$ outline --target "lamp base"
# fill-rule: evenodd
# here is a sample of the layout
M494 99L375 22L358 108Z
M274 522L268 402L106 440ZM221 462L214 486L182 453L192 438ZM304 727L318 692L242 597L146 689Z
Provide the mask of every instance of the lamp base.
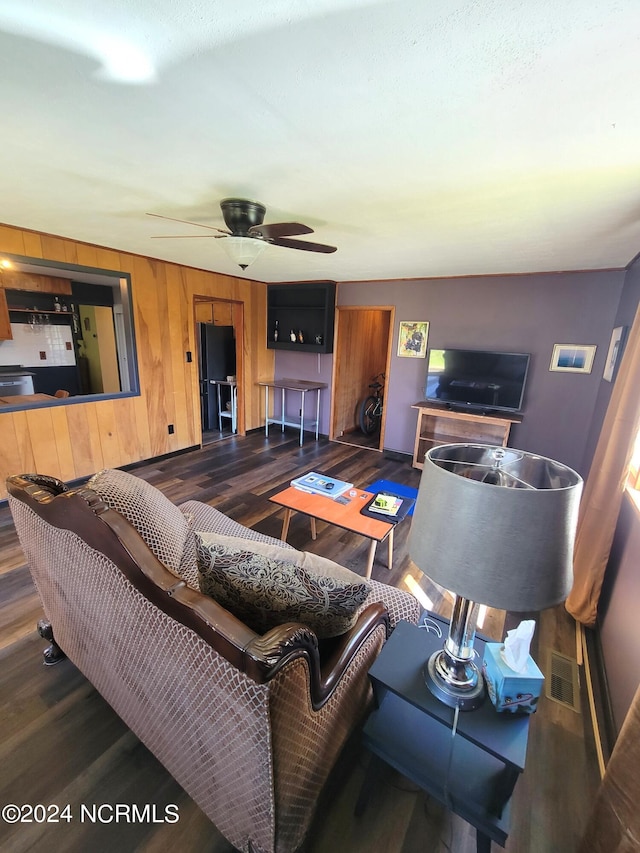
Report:
M463 711L475 710L483 703L485 696L483 678L476 665L471 661L454 658L443 649L432 654L424 668L424 677L426 685L433 695L449 707L457 707Z

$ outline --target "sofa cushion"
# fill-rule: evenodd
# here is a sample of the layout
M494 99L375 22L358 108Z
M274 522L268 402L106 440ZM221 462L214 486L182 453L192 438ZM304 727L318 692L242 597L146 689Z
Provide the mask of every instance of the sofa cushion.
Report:
M186 540L181 564L179 570L180 576L194 589L199 589L199 582L196 553L196 544L195 531L212 532L220 534L279 545L284 548L291 549L289 545L245 526L233 520L212 506L197 500L190 500L179 505L180 510L188 520L189 531Z
M104 469L93 476L86 485L98 494L108 506L123 515L135 528L159 561L175 574L179 574L189 530L189 521L178 507L153 486L142 479L117 469Z
M337 636L349 630L356 621L359 610L372 589L365 579L332 561L307 552L213 533L197 532L196 536L200 591L211 596L255 631L261 634L284 622L300 622L311 628L320 639Z

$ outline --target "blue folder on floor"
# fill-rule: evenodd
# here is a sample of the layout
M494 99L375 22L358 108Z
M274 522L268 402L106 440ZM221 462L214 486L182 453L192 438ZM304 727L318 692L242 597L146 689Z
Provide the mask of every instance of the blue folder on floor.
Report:
M418 490L414 488L384 479L380 479L367 486L363 487L365 491L372 493L384 492L395 495L402 498L411 498L415 500L417 498ZM407 517L413 515L414 506L413 504L407 513Z

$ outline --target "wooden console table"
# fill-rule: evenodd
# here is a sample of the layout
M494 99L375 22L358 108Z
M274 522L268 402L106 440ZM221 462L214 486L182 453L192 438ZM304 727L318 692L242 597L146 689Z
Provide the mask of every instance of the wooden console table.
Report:
M412 406L418 413L413 459L413 466L422 470L425 454L434 446L451 443L474 443L507 446L511 425L522 421L522 417L514 414L494 415L484 415L480 413L460 412L423 402L418 402Z

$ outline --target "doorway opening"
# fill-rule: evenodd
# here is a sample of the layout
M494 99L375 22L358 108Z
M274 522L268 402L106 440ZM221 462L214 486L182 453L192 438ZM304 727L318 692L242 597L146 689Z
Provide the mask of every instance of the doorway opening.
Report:
M374 306L365 308L358 306L337 306L335 329L330 439L379 451L383 449L386 418L384 396L389 377L395 310L394 306ZM382 415L378 427L372 433L361 430L360 408L368 396L372 394L370 386L376 376L383 385Z
M79 304L78 309L80 333L76 336L77 358L82 394L120 393L121 385L113 307ZM77 318L73 318L77 324Z
M204 445L238 434L245 435L245 414L243 400L243 365L244 307L242 302L195 295L194 304L198 360L198 381L202 438L200 442Z

